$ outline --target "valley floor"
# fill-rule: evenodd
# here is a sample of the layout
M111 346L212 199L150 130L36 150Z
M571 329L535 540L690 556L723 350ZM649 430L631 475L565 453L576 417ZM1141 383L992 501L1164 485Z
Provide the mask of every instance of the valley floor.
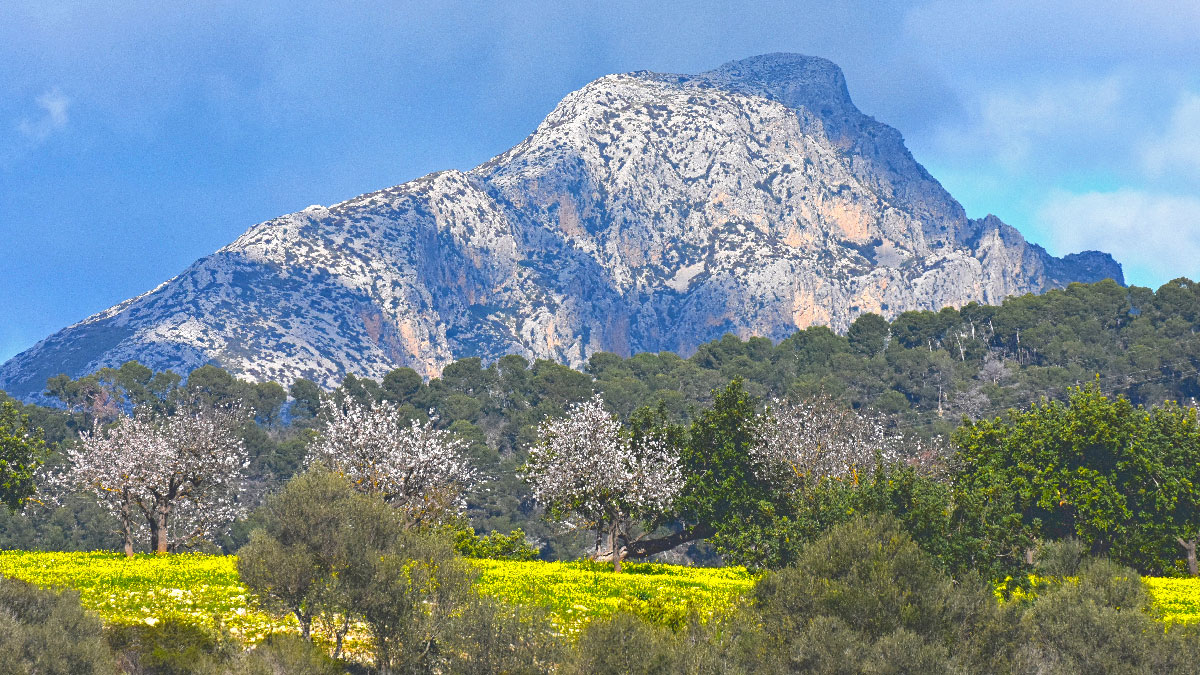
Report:
M274 632L297 631L296 619L265 611L237 578L236 557L198 554L138 555L131 559L111 552L76 553L0 551L0 575L25 580L42 586L75 589L80 593L81 603L108 623L155 623L171 617L210 626L219 624L240 640L253 643ZM728 609L754 585L755 577L740 567L703 568L651 563L629 563L622 574L615 574L604 563L472 560L479 573L477 585L480 592L509 602L544 607L557 627L569 636L578 633L590 620L623 611L634 613L656 624L679 626L694 613L704 620ZM1144 577L1144 581L1165 621L1176 623L1200 622L1200 578Z

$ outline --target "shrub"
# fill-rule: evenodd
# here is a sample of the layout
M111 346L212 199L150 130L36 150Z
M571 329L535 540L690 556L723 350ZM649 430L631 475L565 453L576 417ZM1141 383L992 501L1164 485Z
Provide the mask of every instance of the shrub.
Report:
M172 618L166 618L151 625L144 623L111 626L107 632L108 644L118 657L122 671L134 675L190 675L204 673L233 657L238 648L226 636L209 630L196 624Z
M972 638L993 620L997 608L987 586L973 579L957 584L941 571L935 559L921 550L894 517L859 518L835 527L801 549L795 566L766 576L755 588L753 609L762 626L767 649L746 651L762 661L754 669L825 672L855 672L880 668L932 672L951 668L950 650L961 663L973 658Z
M1021 646L1013 657L1011 670L1019 672L1069 673L1086 672L1124 672L1193 673L1200 658L1200 641L1193 630L1181 627L1164 628L1149 611L1149 597L1137 573L1104 559L1086 560L1080 567L1077 579L1063 579L1042 590L1030 605L1011 610L1019 613L1013 643Z
M46 675L115 673L113 657L105 644L100 619L80 606L78 592L46 590L23 581L0 577L0 674L14 674L37 673Z
M626 613L619 613L610 617L593 621L580 637L571 661L568 665L567 672L580 675L599 674L659 675L674 672L675 655L672 643L673 636L670 630L649 624L636 616Z
M527 543L524 531L518 528L506 535L500 532L493 532L488 535L480 536L469 526L454 531L455 550L464 557L501 560L530 561L537 559L540 550Z
M1035 568L1038 574L1047 577L1068 577L1075 576L1084 562L1087 552L1085 545L1077 538L1071 537L1059 540L1045 542L1038 548L1035 558Z
M471 573L465 564L454 552L449 539L435 535L409 532L402 535L394 546L373 555L369 575L353 582L351 592L373 639L377 668L383 672L428 672L447 657L453 638L454 613L473 592Z
M464 606L457 612L453 623L452 634L455 644L447 652L446 671L462 675L489 675L493 673L539 673L552 672L561 655L562 644L544 612L537 609L507 605L488 598L469 598Z
M211 675L342 675L348 672L346 666L328 656L325 650L296 635L283 634L271 636L255 647L242 653L227 663L215 667L210 670Z

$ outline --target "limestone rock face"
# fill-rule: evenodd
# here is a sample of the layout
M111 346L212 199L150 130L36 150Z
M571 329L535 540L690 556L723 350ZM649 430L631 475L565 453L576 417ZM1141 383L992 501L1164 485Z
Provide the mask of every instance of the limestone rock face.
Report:
M893 316L902 311L998 302L1008 296L1108 278L1123 282L1121 268L1110 256L1096 251L1054 258L993 216L975 221L909 153L899 132L856 110L839 67L824 59L777 53L734 62L700 75L637 73L605 76L568 95L526 140L471 172L444 171L328 207L316 206L254 226L235 241L157 288L58 332L0 367L0 388L27 397L41 391L47 378L61 372L75 376L133 359L158 369L187 370L214 362L247 379L289 382L302 376L333 387L348 373L377 377L402 364L433 377L452 359L475 355L490 361L510 352L580 366L594 352L674 351L685 354L725 333L781 339L798 329L820 323L842 332L863 311Z

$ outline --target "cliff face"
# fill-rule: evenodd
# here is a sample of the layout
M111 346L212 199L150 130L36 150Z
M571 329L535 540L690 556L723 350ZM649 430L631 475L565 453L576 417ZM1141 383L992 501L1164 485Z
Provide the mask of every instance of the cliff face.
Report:
M567 96L525 142L469 172L445 171L332 206L316 206L254 226L232 243L161 286L51 336L0 367L0 388L25 397L41 390L46 378L63 371L74 376L131 359L180 371L215 362L244 377L288 382L303 376L332 387L348 372L375 377L404 364L432 377L453 358L517 353L579 366L594 352L690 351L725 332L780 338L815 323L845 330L857 315L997 302L1008 296L1106 278L1123 279L1110 255L1093 252L1054 258L993 216L976 221L914 160L897 131L860 113L852 104L840 69L823 59L778 53L734 62L698 76L637 73L604 77Z

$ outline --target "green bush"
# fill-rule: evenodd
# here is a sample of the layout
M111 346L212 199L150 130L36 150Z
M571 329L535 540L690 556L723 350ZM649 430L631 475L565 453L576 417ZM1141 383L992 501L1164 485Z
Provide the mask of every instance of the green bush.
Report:
M70 674L75 675L116 673L113 657L105 644L100 619L80 606L78 592L46 590L22 581L0 577L0 675L35 673L42 675Z
M493 673L507 673L514 674L554 672L554 667L562 656L562 644L555 630L543 611L536 608L516 607L485 598L469 597L456 614L452 623L453 646L446 650L447 656L445 671L463 675L489 675Z
M430 534L409 532L401 535L393 546L373 553L367 576L352 584L351 592L355 597L354 603L371 633L378 669L384 672L430 672L451 654L454 640L453 626L456 612L473 593L471 571L455 553L449 539Z
M1018 645L1009 668L1010 672L1075 673L1149 672L1158 673L1195 673L1200 659L1200 637L1194 629L1175 627L1165 630L1150 612L1148 593L1136 572L1104 559L1083 561L1076 578L1059 580L1048 588L1040 589L1037 597L1030 605L1011 608L1017 615L1011 623L1015 628L1011 644Z
M531 561L537 559L540 551L527 543L524 531L518 527L506 535L500 532L493 532L489 535L479 536L471 526L454 530L455 550L464 557L520 561Z
M940 568L935 558L922 551L894 517L858 518L837 526L802 548L793 567L766 575L755 588L752 615L744 619L762 625L762 635L750 638L763 641L765 647L745 650L752 660L750 670L778 670L794 672L942 672L974 660L974 637L993 621L998 609L988 587L974 579L955 584Z
M1058 578L1075 576L1087 558L1087 549L1079 539L1071 537L1060 540L1044 542L1038 549L1035 556L1035 571L1041 576Z
M349 671L345 665L329 657L325 650L296 635L283 634L270 636L260 644L243 652L228 662L211 667L209 675L343 675Z
M568 673L583 675L596 674L663 675L676 672L677 656L671 630L651 625L634 615L622 612L606 618L593 621L580 637L567 668Z
M152 625L141 624L112 625L107 632L108 644L117 655L122 670L131 675L189 675L202 674L233 658L240 649L226 636L215 633L193 623L167 618Z

